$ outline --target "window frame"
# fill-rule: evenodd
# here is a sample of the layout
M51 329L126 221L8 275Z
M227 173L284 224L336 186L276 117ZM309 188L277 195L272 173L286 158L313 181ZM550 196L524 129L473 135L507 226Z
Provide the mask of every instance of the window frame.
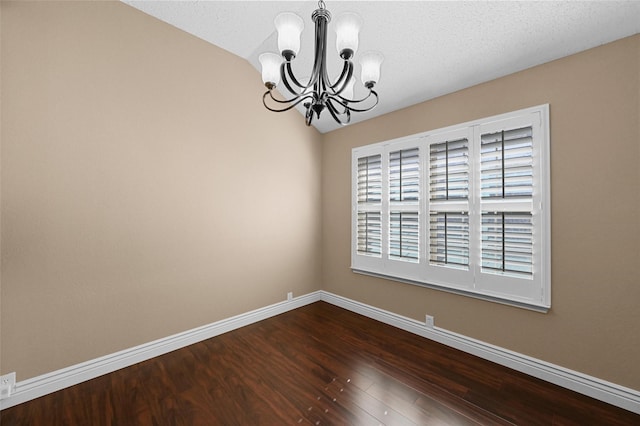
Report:
M352 153L352 237L351 268L354 272L423 286L547 313L551 306L550 138L549 123L549 104L544 104L396 139L353 148ZM513 130L530 126L532 131L532 160L533 188L531 197L493 200L481 198L481 136L496 130ZM487 212L531 212L533 242L531 248L533 254L531 278L482 270L482 211ZM357 252L357 217L363 206L358 204L357 189L358 158L381 154L382 198L379 207L381 215L382 248L380 256L364 255ZM430 200L430 145L467 137L468 143L468 199ZM469 269L463 267L435 265L430 263L430 216L432 211L449 212L468 212ZM390 202L389 173L389 157L392 152L418 148L420 166L418 199L417 203ZM389 258L389 220L392 211L418 211L419 258L412 262Z

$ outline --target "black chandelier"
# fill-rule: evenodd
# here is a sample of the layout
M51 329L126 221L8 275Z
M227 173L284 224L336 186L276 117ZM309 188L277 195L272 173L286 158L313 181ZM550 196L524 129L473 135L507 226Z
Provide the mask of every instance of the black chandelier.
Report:
M301 83L294 75L291 64L300 50L300 38L304 25L303 19L293 13L287 12L279 14L274 21L278 34L278 47L281 53L263 53L259 58L262 68L262 79L268 90L263 94L263 104L269 111L280 112L287 111L304 102L306 125L311 125L315 115L318 119L322 111L326 108L335 121L343 125L350 123L351 112L368 112L378 104L378 94L373 89L380 77L380 66L384 57L378 52L368 52L361 55L361 78L364 86L369 92L363 99L353 99L355 79L354 75L354 65L351 60L358 48L358 35L362 20L356 13L343 13L336 18L337 51L344 62L341 74L333 84L328 77L326 64L327 34L328 24L331 20L331 13L326 9L323 1L318 1L318 8L311 14L315 25L315 52L313 69L308 82ZM281 80L293 98L287 99L274 98L273 91ZM268 100L274 107L268 105Z

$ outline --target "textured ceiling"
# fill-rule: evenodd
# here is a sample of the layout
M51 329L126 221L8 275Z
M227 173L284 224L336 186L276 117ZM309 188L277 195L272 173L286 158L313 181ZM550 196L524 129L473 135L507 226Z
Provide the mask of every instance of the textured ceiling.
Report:
M380 104L371 112L352 115L352 123L364 120L616 40L640 32L640 1L356 1L327 1L326 6L334 17L344 11L356 11L363 19L359 51L378 50L385 56L380 81L376 88L380 96ZM305 21L300 53L294 63L294 70L299 77L309 76L312 65L314 30L310 15L317 6L317 1L188 1L122 0L127 4L246 59L256 68L256 79L260 80L258 57L264 51L277 51L277 37L272 19L280 12L291 11L300 15ZM341 62L335 50L335 34L330 23L328 59L330 76L337 76ZM339 127L327 113L313 124L322 133ZM355 76L360 77L357 64ZM256 93L258 99L263 93Z

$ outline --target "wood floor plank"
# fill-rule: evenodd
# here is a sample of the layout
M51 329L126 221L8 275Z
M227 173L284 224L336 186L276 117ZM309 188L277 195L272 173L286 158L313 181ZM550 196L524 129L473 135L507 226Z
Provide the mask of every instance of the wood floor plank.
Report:
M0 412L0 425L5 426L85 426L264 425L407 425L640 425L640 416L414 335L323 302L318 302L39 398Z

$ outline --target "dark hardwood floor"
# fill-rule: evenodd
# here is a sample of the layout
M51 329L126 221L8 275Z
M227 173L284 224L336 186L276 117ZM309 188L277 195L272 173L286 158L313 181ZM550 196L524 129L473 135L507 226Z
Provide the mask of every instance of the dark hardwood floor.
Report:
M1 426L24 425L370 425L640 425L640 416L511 370L322 302L318 302L272 318L2 411L0 417Z

